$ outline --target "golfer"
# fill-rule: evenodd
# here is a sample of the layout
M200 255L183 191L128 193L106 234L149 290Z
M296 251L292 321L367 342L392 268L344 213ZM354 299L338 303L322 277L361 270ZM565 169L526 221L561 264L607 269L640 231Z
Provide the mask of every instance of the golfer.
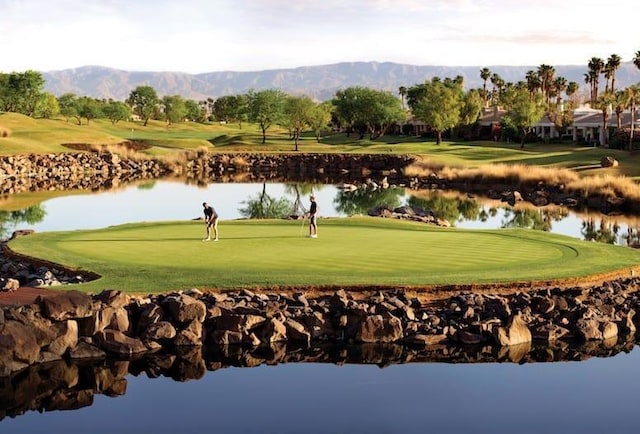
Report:
M317 204L315 200L315 196L311 193L310 198L309 221L309 238L317 238L317 224L316 220L317 210Z
M202 241L210 241L211 230L213 227L214 237L213 241L218 241L218 230L217 226L218 222L218 215L213 207L204 202L203 204L204 212L204 218L206 229L206 236Z

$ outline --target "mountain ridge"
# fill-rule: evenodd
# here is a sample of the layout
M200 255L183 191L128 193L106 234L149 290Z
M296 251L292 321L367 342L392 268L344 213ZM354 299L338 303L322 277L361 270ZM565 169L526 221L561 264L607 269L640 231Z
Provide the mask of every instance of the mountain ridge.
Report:
M416 65L391 62L365 61L354 61L315 66L302 66L291 68L271 69L256 71L217 71L194 74L176 71L132 71L96 65L90 65L41 73L46 81L45 89L57 96L69 92L84 96L125 100L133 89L140 85L149 85L155 88L160 96L178 94L190 99L200 100L270 88L276 88L292 94L305 94L319 100L331 99L337 90L351 86L365 86L397 93L400 86L410 87L436 76L443 77L463 76L466 88L483 87L479 73L483 66L456 66ZM527 71L536 70L538 66L493 65L488 67L492 73L497 73L507 82L523 81ZM576 81L585 93L584 74L588 71L586 65L555 65L556 76L563 76L569 81ZM617 89L640 81L640 72L632 62L624 62L616 73Z

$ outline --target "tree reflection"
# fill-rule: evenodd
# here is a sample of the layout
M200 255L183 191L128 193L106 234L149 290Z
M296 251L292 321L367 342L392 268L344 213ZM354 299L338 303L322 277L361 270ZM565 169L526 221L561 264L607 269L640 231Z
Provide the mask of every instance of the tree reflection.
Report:
M582 222L582 226L581 233L586 241L596 241L611 244L615 244L618 237L618 233L621 227L616 222L612 223L606 219L601 219L598 223L592 216L586 220Z
M334 200L335 210L349 216L361 214L366 214L368 210L380 206L386 206L390 208L395 208L399 206L401 202L400 197L404 195L404 188L394 187L383 189L370 189L364 187L353 190L340 190Z
M285 198L276 198L269 196L266 192L266 183L263 183L263 187L262 192L255 197L242 202L246 206L238 209L239 212L243 217L253 219L261 219L280 218L287 217L292 207L292 202Z
M456 222L462 219L472 220L483 219L482 221L486 221L488 216L477 201L473 199L460 197L449 197L439 192L432 192L428 198L424 198L411 196L407 202L410 206L432 211L434 215L439 218L448 220L453 227Z
M320 190L323 186L322 184L306 183L289 183L284 186L286 194L292 195L294 199L291 211L291 215L303 215L307 212L307 208L305 206L302 202L302 198L312 193Z
M553 221L560 221L568 216L568 210L564 209L528 209L519 209L505 208L504 217L501 228L521 228L539 230L549 232L552 228Z
M46 212L42 206L43 205L35 205L24 209L15 211L0 211L0 237L4 239L9 235L9 232L15 230L16 226L20 224L25 223L32 225L40 222L44 219Z

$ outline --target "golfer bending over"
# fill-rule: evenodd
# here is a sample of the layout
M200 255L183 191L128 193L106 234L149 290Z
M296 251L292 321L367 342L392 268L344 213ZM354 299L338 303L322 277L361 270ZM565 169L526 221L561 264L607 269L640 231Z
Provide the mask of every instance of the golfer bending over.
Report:
M314 195L310 194L310 200L311 202L309 212L309 237L313 238L317 238L317 224L316 220L317 210L317 206Z
M204 218L206 229L206 236L202 241L210 241L210 236L211 228L213 228L214 234L214 241L218 241L218 231L217 227L218 219L218 215L213 207L204 202L203 204L204 212Z

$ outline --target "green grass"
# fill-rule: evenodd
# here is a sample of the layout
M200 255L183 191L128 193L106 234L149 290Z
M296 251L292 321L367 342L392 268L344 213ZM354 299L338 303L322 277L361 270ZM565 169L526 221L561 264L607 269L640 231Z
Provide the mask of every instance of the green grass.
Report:
M529 230L466 230L437 228L417 223L373 218L321 219L318 239L305 238L300 221L228 221L220 222L220 242L202 242L203 224L195 221L128 224L96 230L41 233L15 239L8 245L17 252L73 267L97 272L104 277L91 283L78 285L78 289L92 291L110 288L139 293L152 293L189 288L221 288L336 285L387 285L420 286L436 284L462 284L531 281L588 276L634 266L640 262L640 252L628 248L581 241L567 237Z
M126 140L134 139L151 145L150 149L144 152L154 156L171 155L183 150L205 148L212 152L256 152L279 153L293 151L294 145L285 129L273 127L267 131L267 144L261 144L262 136L256 125L244 123L241 128L236 124L220 124L216 122L201 124L190 122L173 124L168 129L165 122L151 120L146 127L139 122L119 122L114 126L107 120L94 120L88 125L77 126L75 120L53 119L34 119L14 113L1 113L0 126L10 129L10 137L0 138L0 155L23 153L65 152L64 143L84 143L100 145L116 144ZM514 164L519 163L551 167L564 167L574 169L585 175L623 175L635 178L640 178L640 153L564 144L527 144L523 150L518 144L487 141L469 142L444 142L439 146L432 140L406 136L384 136L372 141L366 137L360 141L356 135L332 133L323 137L320 144L309 134L305 134L299 145L300 152L326 153L367 153L420 155L436 164L474 167L486 164L499 163ZM603 169L599 167L600 157L609 155L619 160L619 167Z

